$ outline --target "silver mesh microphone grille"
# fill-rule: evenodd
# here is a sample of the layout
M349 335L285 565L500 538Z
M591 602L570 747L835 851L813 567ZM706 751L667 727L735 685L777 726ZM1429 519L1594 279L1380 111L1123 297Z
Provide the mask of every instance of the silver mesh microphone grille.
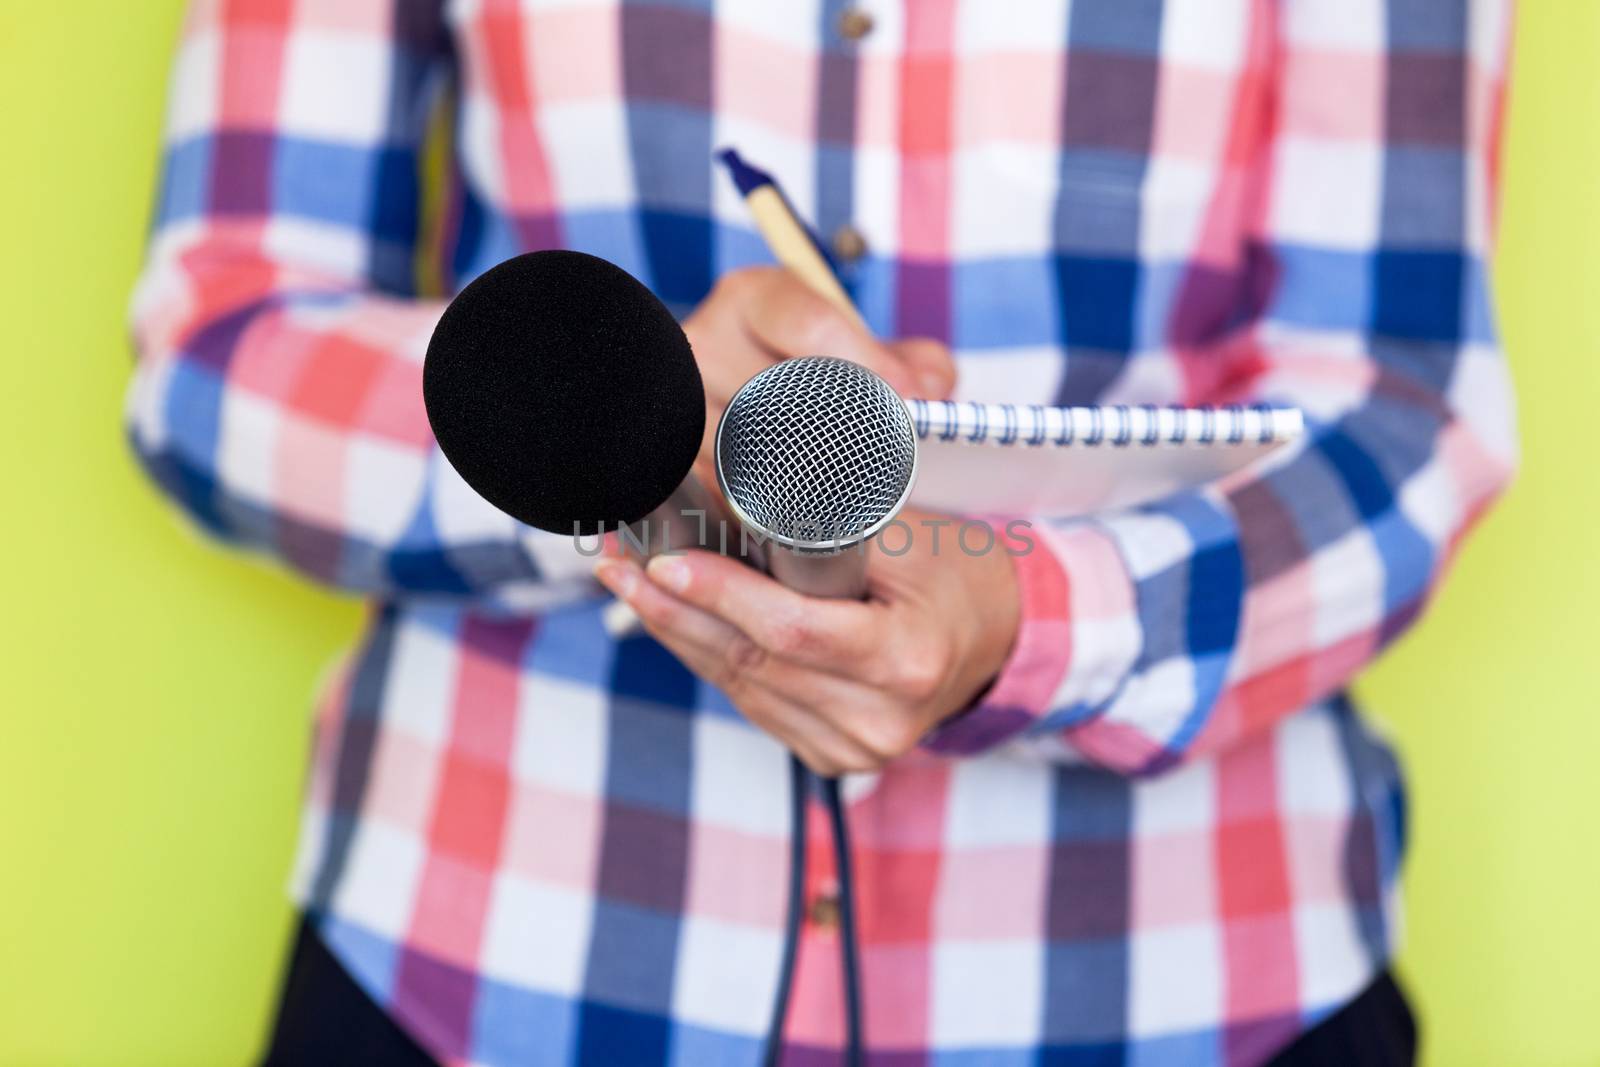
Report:
M880 377L852 363L829 357L804 357L781 362L755 376L739 390L724 413L717 434L718 477L727 498L742 521L757 532L796 548L824 549L847 546L870 536L895 516L908 495L915 475L917 450L914 428L903 401Z

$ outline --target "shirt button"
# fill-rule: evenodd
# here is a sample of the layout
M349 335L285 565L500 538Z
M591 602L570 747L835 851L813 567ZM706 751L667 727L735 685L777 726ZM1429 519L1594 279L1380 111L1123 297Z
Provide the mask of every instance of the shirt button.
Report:
M874 22L870 14L858 8L852 7L841 12L838 19L838 31L843 40L858 41L873 30Z
M852 225L846 224L835 229L831 239L832 250L836 258L843 263L852 264L861 259L867 252L867 243L861 232Z
M807 910L808 919L812 925L824 930L834 930L839 926L840 904L837 894L823 893L814 897Z

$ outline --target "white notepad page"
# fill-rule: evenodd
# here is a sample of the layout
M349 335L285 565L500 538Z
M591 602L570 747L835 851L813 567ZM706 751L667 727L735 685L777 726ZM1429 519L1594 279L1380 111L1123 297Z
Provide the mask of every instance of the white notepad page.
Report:
M1304 420L1299 410L1276 408L1166 408L1144 407L1058 408L911 400L906 402L920 437L917 481L910 502L923 510L960 514L1045 515L1065 517L1134 506L1222 477L1261 462L1304 433Z

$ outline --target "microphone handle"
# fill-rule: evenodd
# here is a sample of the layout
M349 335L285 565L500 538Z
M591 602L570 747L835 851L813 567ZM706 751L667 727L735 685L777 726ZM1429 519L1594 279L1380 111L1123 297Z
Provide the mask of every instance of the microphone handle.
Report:
M837 778L818 780L832 831L839 886L840 918L840 955L846 1028L845 1067L861 1067L864 1058L863 1009L853 870L845 805ZM866 594L866 567L869 538L845 548L822 552L803 552L770 541L766 546L766 570L776 581L795 591L820 598L863 599ZM784 951L777 1003L765 1044L764 1067L776 1067L782 1056L783 1033L797 952L806 851L804 801L812 773L791 753L790 762L794 793L796 831L791 835L791 874Z
M782 585L806 595L822 598L845 599L862 599L866 592L867 540L855 545L829 552L803 552L772 543L766 545L766 565L769 574Z
M709 490L692 472L669 498L643 519L631 524L619 534L623 549L641 563L662 552L696 548L718 551L740 557L760 570L765 567L758 545L747 544L739 536L739 530L720 494Z
M619 530L618 536L623 551L642 565L661 552L697 548L730 553L760 570L766 570L765 557L759 545L740 537L740 532L720 494L709 491L692 472L674 493L646 517ZM618 639L638 632L641 627L640 619L624 601L616 600L607 605L602 614L602 625L607 633Z
M719 492L712 492L692 472L672 495L645 518L629 525L621 540L624 550L642 563L662 552L696 548L716 551L739 559L794 591L819 598L862 599L866 594L866 569L869 538L841 548L807 552L746 535Z

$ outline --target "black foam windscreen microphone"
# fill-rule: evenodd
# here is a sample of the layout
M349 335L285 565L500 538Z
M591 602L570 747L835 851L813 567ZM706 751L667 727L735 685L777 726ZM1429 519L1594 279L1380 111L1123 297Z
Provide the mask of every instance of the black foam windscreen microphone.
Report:
M446 308L430 340L424 364L423 393L429 422L446 458L472 488L496 507L526 524L554 533L588 536L645 519L683 486L700 448L705 426L705 391L689 342L671 313L641 282L608 261L576 251L552 250L523 254L496 265L467 285Z

